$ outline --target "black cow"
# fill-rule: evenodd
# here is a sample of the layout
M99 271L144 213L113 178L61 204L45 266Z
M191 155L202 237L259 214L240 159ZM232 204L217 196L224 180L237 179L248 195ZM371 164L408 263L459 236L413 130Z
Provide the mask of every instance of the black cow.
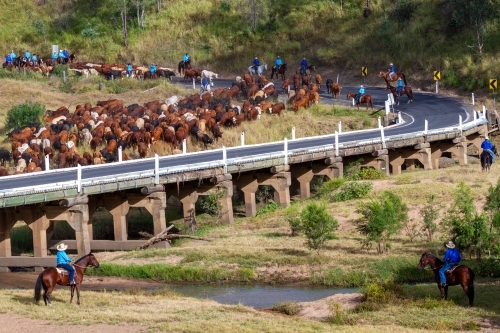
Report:
M123 78L124 75L124 71L114 70L109 70L104 74L106 79L109 80L110 80L118 78Z
M4 148L0 148L0 164L1 166L5 166L5 161L10 162L12 158L12 156L11 152Z
M331 85L332 87L333 81L332 79L327 79L326 82L327 92L328 94L332 94Z

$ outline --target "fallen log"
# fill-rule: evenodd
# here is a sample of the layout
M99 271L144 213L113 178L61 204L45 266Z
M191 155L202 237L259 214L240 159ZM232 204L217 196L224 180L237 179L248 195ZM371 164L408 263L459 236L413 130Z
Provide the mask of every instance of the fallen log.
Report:
M168 234L168 231L174 227L174 225L171 225L164 231L146 241L143 245L142 245L137 249L145 249L151 246L152 245L162 241L169 241L173 239L187 238L199 240L209 241L213 241L213 239L202 237L178 234Z

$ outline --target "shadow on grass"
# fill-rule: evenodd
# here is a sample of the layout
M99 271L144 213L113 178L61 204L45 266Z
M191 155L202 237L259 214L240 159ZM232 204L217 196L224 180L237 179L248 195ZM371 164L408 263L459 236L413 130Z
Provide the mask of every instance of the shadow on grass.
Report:
M286 233L274 232L271 232L263 234L264 237L274 238L285 237L290 237L290 234Z
M276 253L280 253L284 255L297 256L309 256L311 253L307 251L295 249L270 249L268 250Z

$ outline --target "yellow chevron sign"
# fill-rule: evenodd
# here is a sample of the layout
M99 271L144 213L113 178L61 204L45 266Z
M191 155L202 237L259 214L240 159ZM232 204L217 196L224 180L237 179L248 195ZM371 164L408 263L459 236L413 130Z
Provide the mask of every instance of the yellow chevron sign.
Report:
M368 68L366 67L362 67L362 76L367 76L368 72Z
M434 80L440 80L441 78L441 72L439 71L434 71Z
M490 79L489 82L489 88L492 89L497 89L498 85L498 81L495 79Z

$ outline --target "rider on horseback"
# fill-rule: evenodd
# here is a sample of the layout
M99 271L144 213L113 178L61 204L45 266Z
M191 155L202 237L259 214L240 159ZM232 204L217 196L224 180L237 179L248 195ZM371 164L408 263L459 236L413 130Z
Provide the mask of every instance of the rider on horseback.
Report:
M403 91L403 82L402 77L400 77L398 78L397 91L397 95L395 96L400 96L401 94L402 89Z
M481 148L488 152L491 156L491 162L493 163L495 159L495 155L493 151L492 152L493 145L489 140L489 139L486 135L484 139L484 140L481 145Z
M260 66L260 62L258 58L259 57L255 57L255 59L253 61L253 66L256 74L257 72L258 74L258 67Z
M7 54L5 57L5 64L6 66L10 64L12 64L13 60L10 55L11 54Z
M34 53L31 58L31 60L33 64L33 66L38 67L38 56Z
M54 66L56 63L58 57L58 53L54 51L52 55L51 56L51 64Z
M358 94L356 94L356 99L355 97L356 103L357 104L361 103L360 102L360 99L363 94L365 94L365 90L363 85L361 85L359 89Z
M63 63L65 64L69 62L69 53L66 48L65 50L64 48L63 53Z
M10 56L13 62L16 58L16 55L12 49L10 55Z
M188 53L185 53L184 57L183 55L183 62L186 69L187 64L190 60L190 55L189 57Z
M440 283L440 287L445 287L446 285L446 281L445 272L451 268L456 265L458 265L461 260L461 256L459 251L455 248L455 244L451 241L450 241L445 245L448 249L445 253L443 260L443 266L439 269Z
M133 67L131 63L128 63L127 68L127 76L129 79L132 75L132 73Z
M392 64L394 63L390 63L389 72L388 70L389 80L392 80L392 77L396 71L396 69L394 65Z
M31 59L31 55L30 51L27 50L25 53L26 62L29 62Z
M208 78L204 77L202 80L201 92L203 93L205 91L210 91L210 87L209 83L210 83Z
M300 64L301 71L300 69L301 75L305 75L308 73L306 72L308 65L308 63L305 57L304 56Z
M276 60L275 61L276 72L278 72L280 68L283 64L283 62L281 58L279 57L281 56L277 56Z
M150 66L150 72L152 76L156 71L156 67L154 63L153 62Z
M69 272L69 276L68 280L70 285L75 285L76 283L74 280L75 270L69 263L73 261L66 253L65 250L69 247L63 243L62 243L56 246L58 251L56 256L57 258L57 267L60 267L65 269Z

